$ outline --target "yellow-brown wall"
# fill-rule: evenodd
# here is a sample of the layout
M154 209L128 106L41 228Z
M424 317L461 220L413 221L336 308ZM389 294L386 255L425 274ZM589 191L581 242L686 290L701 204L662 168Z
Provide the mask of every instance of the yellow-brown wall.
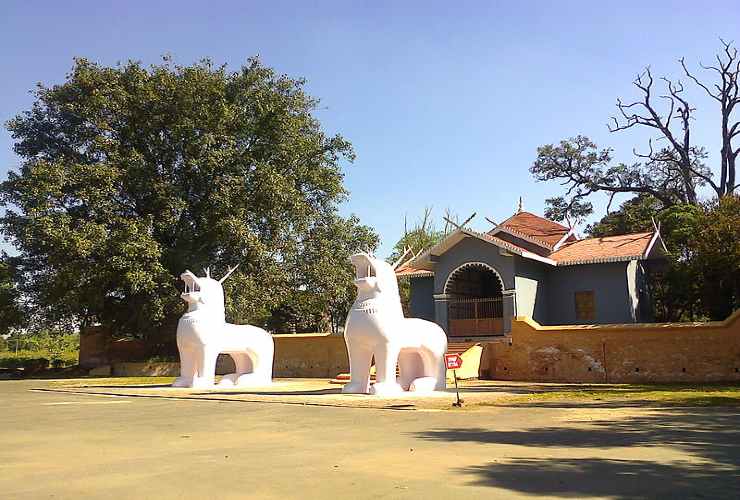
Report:
M282 334L273 336L275 348L273 377L323 377L332 378L341 373L349 372L349 361L343 336L326 334Z
M343 337L329 334L278 334L273 336L275 351L273 366L273 377L313 378L334 378L340 373L345 373L349 371L349 365L347 353ZM153 375L174 375L179 374L179 363L114 363L112 371L115 376ZM227 355L221 354L216 369L217 375L234 372L233 360Z
M740 381L740 310L723 322L570 326L541 326L529 318L519 317L513 322L511 336L496 342L485 343L480 366L481 378L505 380L612 383Z

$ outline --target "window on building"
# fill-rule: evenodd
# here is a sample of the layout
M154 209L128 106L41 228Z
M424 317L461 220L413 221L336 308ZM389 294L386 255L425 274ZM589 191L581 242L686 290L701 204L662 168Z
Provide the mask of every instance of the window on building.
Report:
M591 321L595 320L595 308L594 291L577 291L575 294L575 306L576 320L583 321Z

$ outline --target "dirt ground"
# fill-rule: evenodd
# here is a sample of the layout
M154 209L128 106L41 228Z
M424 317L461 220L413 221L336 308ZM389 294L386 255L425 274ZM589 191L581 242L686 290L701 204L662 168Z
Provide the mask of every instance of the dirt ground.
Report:
M467 383L464 388L465 407L452 408L453 393L424 398L386 399L338 394L338 387L316 380L280 380L271 387L254 391L232 390L196 391L153 385L134 387L110 379L101 381L0 381L0 495L4 498L336 498L507 498L511 497L656 498L740 498L740 412L737 406L658 405L639 400L611 401L598 398L528 400L526 395L563 389L552 385L501 383Z

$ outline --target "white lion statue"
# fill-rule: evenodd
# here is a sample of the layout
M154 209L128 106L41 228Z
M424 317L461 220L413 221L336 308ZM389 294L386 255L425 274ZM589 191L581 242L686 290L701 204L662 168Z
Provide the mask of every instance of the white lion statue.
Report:
M393 266L366 253L359 253L349 258L356 269L355 284L359 293L348 315L344 335L350 362L350 382L343 387L343 393L368 393L380 395L395 395L407 391L429 392L446 388L446 370L443 359L447 348L447 338L445 332L436 323L416 318L404 318L395 274ZM370 365L374 355L376 370L376 383L370 388ZM400 371L400 380L396 380L396 365Z
M177 344L180 356L180 375L173 383L174 387L210 388L214 386L216 360L220 353L227 353L233 358L236 369L235 373L225 375L219 383L219 387L248 386L258 386L270 384L272 380L272 372L274 345L271 335L264 330L255 326L230 324L225 321L223 283L236 267L229 269L226 275L219 280L212 279L208 269L205 277L198 277L186 270L180 277L185 283L185 291L180 295L188 305L188 310L179 320L177 330Z

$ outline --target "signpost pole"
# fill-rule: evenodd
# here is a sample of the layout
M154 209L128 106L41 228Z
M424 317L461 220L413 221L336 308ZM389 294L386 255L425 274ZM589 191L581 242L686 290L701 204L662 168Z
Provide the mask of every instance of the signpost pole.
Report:
M456 392L456 402L452 404L454 405L452 406L460 407L462 406L462 402L460 398L457 381L456 370L453 369L453 375Z
M453 371L453 375L456 393L456 402L453 403L453 406L457 407L461 407L463 402L460 398L457 380L456 369L461 368L462 366L462 358L457 354L445 354L444 359L446 368Z

